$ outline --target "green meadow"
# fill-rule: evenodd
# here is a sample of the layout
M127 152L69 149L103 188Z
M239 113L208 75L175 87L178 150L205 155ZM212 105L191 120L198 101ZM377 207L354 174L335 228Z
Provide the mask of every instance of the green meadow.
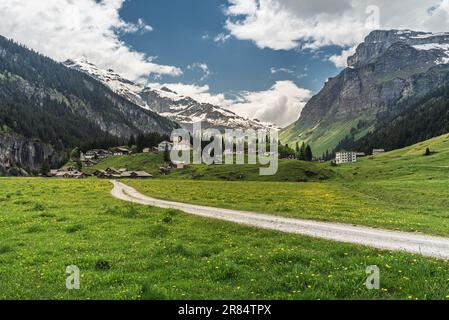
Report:
M108 181L93 179L77 180L1 178L0 183L1 223L0 246L0 298L5 299L396 299L445 299L449 294L449 262L407 254L386 252L363 247L256 229L219 221L202 219L176 211L159 209L120 202L110 196L111 186ZM65 267L76 264L81 270L81 290L68 291L65 287ZM381 268L381 290L367 290L365 286L365 268L371 264Z
M386 251L241 226L235 224L187 215L181 212L131 204L117 200L110 195L111 183L98 179L74 180L32 178L0 178L0 298L5 299L444 299L449 298L449 262L405 253ZM449 136L443 136L421 144L379 156L362 158L357 164L334 167L328 164L281 161L279 175L258 181L257 166L192 166L152 180L124 180L147 195L159 198L226 208L249 210L289 217L340 222L444 236L449 236L449 187ZM110 167L158 171L161 161L157 153L136 156L109 158L89 170ZM65 286L65 268L74 264L81 269L81 290L68 291ZM381 271L381 290L366 290L366 266L377 265ZM430 156L423 156L427 147L433 152ZM231 173L232 179L224 178ZM149 156L154 161L146 162Z

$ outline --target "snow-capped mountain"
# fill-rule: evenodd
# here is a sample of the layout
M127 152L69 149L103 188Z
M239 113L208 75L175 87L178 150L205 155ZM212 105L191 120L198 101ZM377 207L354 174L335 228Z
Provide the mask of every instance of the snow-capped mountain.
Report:
M165 117L177 122L182 126L190 130L195 122L202 121L202 128L233 129L260 129L273 127L272 125L255 120L246 119L224 108L206 103L201 103L189 97L181 95L173 91L166 87L154 88L156 87L146 87L142 85L123 78L112 70L104 70L91 63L84 58L80 59L64 61L64 65L68 67L85 73L106 85L113 91L142 108L156 112Z
M435 33L406 30L391 30L389 31L373 31L365 40L365 42L358 46L356 54L348 58L348 65L352 67L356 67L373 61L388 50L394 45L401 44L426 53L428 58L427 63L436 65L449 63L449 33L445 32Z

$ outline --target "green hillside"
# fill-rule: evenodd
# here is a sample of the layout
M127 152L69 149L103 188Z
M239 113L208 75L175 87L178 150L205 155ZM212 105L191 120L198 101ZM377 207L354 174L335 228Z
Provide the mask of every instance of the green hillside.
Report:
M320 156L328 150L331 151L347 136L357 127L361 119L355 119L343 122L336 122L328 127L315 127L297 128L295 123L281 131L280 139L283 144L295 145L296 142L309 144L312 148L314 155ZM369 128L362 128L356 132L357 137L361 138L368 133Z
M159 168L165 165L163 158L163 153L144 153L130 156L114 156L103 160L93 167L85 168L84 171L88 173L92 173L97 170L103 170L109 167L118 169L123 168L130 170L143 170L157 177L169 179L175 179L229 181L276 181L281 182L285 181L294 182L321 181L332 178L333 172L329 166L317 163L292 160L279 160L279 170L275 176L260 176L259 171L260 165L216 165L212 166L202 165L190 165L182 170L172 169L169 175L161 176Z
M355 180L378 180L383 179L406 180L416 180L424 183L427 180L434 180L449 179L449 135L447 134L401 149L397 150L373 157L373 156L362 158L355 164L338 166L335 170L340 178ZM432 153L429 157L424 155L428 147Z

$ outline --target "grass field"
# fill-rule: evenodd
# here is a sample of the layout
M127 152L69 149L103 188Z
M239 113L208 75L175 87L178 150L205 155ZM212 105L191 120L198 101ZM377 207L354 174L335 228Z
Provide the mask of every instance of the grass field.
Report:
M410 147L374 157L361 158L358 163L331 167L327 164L315 164L325 170L332 170L330 181L320 182L299 183L237 182L228 183L213 181L185 181L181 183L173 181L127 181L141 191L158 198L236 209L241 209L275 214L290 217L349 223L407 231L417 231L434 235L449 236L449 134ZM430 156L423 156L427 147L434 153ZM305 163L296 161L299 167Z
M78 180L2 178L0 182L1 223L0 246L0 298L5 299L266 299L446 299L449 294L449 262L406 254L385 252L362 247L250 228L228 223L194 217L175 211L127 204L114 199L109 194L111 187L107 181L92 179ZM68 291L65 287L65 267L74 264L81 268L81 291ZM367 290L364 285L366 277L365 270L368 265L378 265L381 271L381 290Z

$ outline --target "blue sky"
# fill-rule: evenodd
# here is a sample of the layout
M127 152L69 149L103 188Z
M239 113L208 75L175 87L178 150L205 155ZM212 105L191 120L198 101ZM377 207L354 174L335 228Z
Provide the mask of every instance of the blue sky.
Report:
M166 65L178 66L183 69L184 73L181 77L162 76L160 81L165 83L178 82L193 84L208 84L212 93L268 90L277 80L289 80L301 87L316 91L322 87L325 80L331 75L335 75L338 71L334 64L324 58L328 55L335 53L335 49L327 48L319 52L292 50L275 50L268 48L260 49L252 41L242 41L231 37L224 43L214 41L215 36L227 32L224 27L227 18L223 12L228 4L227 0L170 0L135 0L126 2L119 13L125 21L135 21L140 18L152 26L154 31L143 34L126 34L121 38L137 50L146 53L150 56L157 56L157 62ZM201 70L188 70L187 66L196 63L205 63L209 68L211 75L203 80Z
M58 61L84 57L101 68L114 70L125 77L154 87L167 86L179 93L203 102L213 103L229 109L245 117L254 118L284 126L297 120L303 107L311 96L322 88L326 79L335 75L346 66L347 57L354 53L356 48L371 31L377 29L407 29L436 32L449 30L449 0L233 0L49 0L41 1L19 0L0 0L0 34L19 42ZM223 41L214 41L219 35Z

